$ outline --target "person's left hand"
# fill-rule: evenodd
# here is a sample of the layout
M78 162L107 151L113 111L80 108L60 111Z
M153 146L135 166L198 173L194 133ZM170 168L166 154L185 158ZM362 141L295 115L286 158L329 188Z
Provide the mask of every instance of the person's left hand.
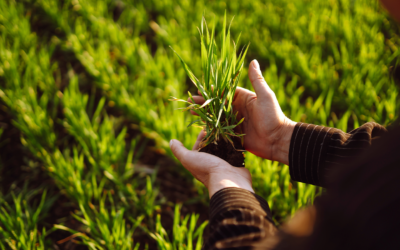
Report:
M224 188L231 187L235 187L244 189L253 192L251 177L249 170L243 167L234 167L227 162L216 156L206 153L197 151L199 144L205 135L205 131L201 131L193 148L193 150L186 149L180 141L174 139L170 141L170 146L173 153L182 164L194 177L205 185L209 192L210 199L215 193Z

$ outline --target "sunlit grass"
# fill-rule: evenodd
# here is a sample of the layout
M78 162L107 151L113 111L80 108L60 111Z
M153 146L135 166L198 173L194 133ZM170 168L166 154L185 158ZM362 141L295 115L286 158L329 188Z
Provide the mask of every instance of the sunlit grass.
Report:
M231 44L230 29L233 19L230 23L227 30L226 12L225 15L221 32L222 34L220 52L215 38L215 26L210 32L204 17L201 23L201 29L199 29L201 45L202 77L198 79L191 71L188 66L176 52L188 76L206 101L202 104L197 104L194 100L190 92L189 93L190 102L185 100L172 97L169 101L181 101L189 104L183 111L191 110L198 114L201 119L194 120L187 126L189 127L196 124L208 133L198 147L202 148L211 143L217 143L220 139L231 143L232 147L235 148L232 138L244 136L245 135L234 132L234 128L241 124L244 118L237 122L237 114L233 110L232 104L236 89L239 83L245 57L247 53L249 45L242 49L238 56L236 44L239 44L240 35L233 44L233 49L231 49Z
M215 31L222 30L225 10L229 21L235 15L229 37L237 37L241 32L241 41L252 43L243 62L242 87L252 88L247 77L247 63L253 59L259 60L265 78L277 97L283 111L293 120L332 126L348 131L370 120L387 125L397 118L399 109L398 86L390 74L397 66L399 40L397 27L374 0L348 1L344 0L284 1L215 1L209 2L182 0L118 1L70 0L32 0L16 1L0 0L0 97L15 126L21 133L21 145L40 162L44 171L67 198L77 208L73 216L81 225L77 232L59 223L55 228L72 232L74 240L93 249L128 249L140 246L132 240L135 235L146 233L152 237L160 249L198 249L203 228L197 223L198 217L194 215L180 218L178 206L174 212L175 219L172 231L168 231L161 226L160 207L164 203L154 175L138 174L135 168L141 149L137 139L127 136L127 127L121 123L121 119L134 123L144 135L155 140L155 148L160 153L172 157L168 144L169 139L179 139L188 147L192 146L199 130L185 127L194 119L178 109L179 104L167 101L170 96L183 97L189 90L192 95L198 92L187 77L179 59L169 47L173 48L192 70L194 75L201 76L204 68L204 59L197 29L204 13L207 20L215 20ZM291 182L288 167L247 154L246 165L252 174L255 191L266 198L278 223L301 207L312 203L316 194L320 192L315 186ZM25 216L39 213L45 217L47 211L23 202L24 194L17 193L14 198L3 202L0 238L1 248L25 249L22 245L44 247L48 233L36 216ZM34 29L36 20L54 25L54 30L48 30L51 36ZM118 119L107 112L110 107L122 113ZM207 202L207 194L195 183L203 202ZM62 76L59 64L64 59L68 73ZM73 55L74 59L57 57L55 51ZM82 83L89 85L89 89L97 89L98 99L93 91L82 91ZM84 73L74 72L71 63L78 63ZM41 198L45 204L53 198L48 195ZM215 39L221 39L223 32L215 32ZM0 146L7 135L3 133L0 138ZM237 48L245 46L235 41ZM232 40L225 37L226 44Z

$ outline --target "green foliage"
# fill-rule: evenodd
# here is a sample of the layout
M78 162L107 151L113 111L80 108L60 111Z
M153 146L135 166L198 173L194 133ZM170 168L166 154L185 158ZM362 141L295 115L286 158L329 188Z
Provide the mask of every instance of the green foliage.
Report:
M193 83L205 99L205 101L203 105L196 104L192 96L189 91L190 102L181 99L173 98L169 100L174 101L181 101L189 103L188 107L183 109L183 111L192 110L200 116L203 120L196 120L190 123L188 127L196 123L201 125L206 129L207 135L201 143L200 148L204 147L210 143L217 143L220 137L226 141L228 141L234 146L231 136L244 136L233 132L234 128L244 121L244 117L237 123L236 118L237 114L235 114L232 107L232 103L244 63L244 59L249 46L248 44L237 57L236 45L239 41L240 35L236 42L233 42L233 51L231 51L230 28L232 21L226 30L226 13L225 13L221 39L222 43L220 52L218 53L217 45L214 36L214 28L212 29L211 36L206 22L204 16L202 20L200 32L202 69L203 72L201 81L197 79L182 58L175 52L179 58L187 74Z
M55 199L46 199L46 191L44 191L41 197L40 203L33 206L29 205L30 200L35 193L29 193L23 192L16 196L12 192L12 204L10 205L4 200L0 200L0 247L2 249L21 249L25 250L36 249L46 249L45 240L46 235L52 231L48 232L47 233L45 227L41 231L36 227L39 220L43 217L54 200Z
M222 117L232 117L229 101L236 83L228 84L234 72L243 67L241 72L246 76L248 59L258 59L265 78L276 95L284 113L293 120L337 127L348 131L370 120L387 125L397 119L400 107L398 80L393 73L397 70L400 43L397 26L381 8L376 0L312 0L225 1L167 0L68 0L64 1L50 0L0 0L0 109L12 116L13 124L21 134L21 147L39 162L42 170L53 182L60 192L75 208L73 215L79 227L70 229L61 221L56 225L57 230L66 230L74 235L74 240L93 249L118 249L139 247L136 238L145 233L151 235L161 249L198 249L201 245L201 235L205 224L197 225L198 216L182 217L176 207L173 230L161 226L159 212L162 206L171 206L156 179L157 170L150 175L136 166L144 147L137 138L129 135L128 127L139 128L142 134L155 141L154 148L158 153L172 157L168 144L169 139L179 139L188 147L192 147L198 131L195 127L185 128L191 118L183 112L176 112L179 103L166 101L169 97L197 91L187 78L180 59L169 49L170 45L190 67L193 75L204 76L198 79L206 92L214 84L214 99L203 108L218 112L211 121L220 128L234 126L238 121L230 121L228 126ZM269 201L275 220L279 223L303 206L311 204L320 190L314 186L290 181L288 166L261 159L247 153L246 164L252 174L254 190ZM9 237L9 242L0 241L3 248L24 248L20 244L40 248L48 237L39 219L52 211L36 209L40 204L23 203L29 198L17 195L9 205L2 201L2 219L16 232L16 236L1 224L2 237ZM242 62L231 63L236 48L243 47L237 42L232 46L228 37L237 37L241 31L241 41L252 41ZM226 37L217 43L211 41L211 35L204 22L199 41L196 27L203 18L203 12L208 21L214 15L215 30L214 37ZM227 26L230 32L223 32L225 9L229 19L235 15L235 25ZM208 203L207 193L195 182L192 188L197 188L200 197L195 199ZM251 90L251 83L244 77L238 84ZM2 133L0 145L4 145L8 133ZM230 91L221 91L224 84L230 87ZM34 211L39 211L38 219L33 220ZM226 104L217 93L226 95ZM210 65L219 72L208 70ZM54 198L46 197L45 204ZM176 168L176 172L183 172L183 168Z
M204 229L207 225L207 221L203 223L196 228L198 221L199 215L196 214L188 215L183 218L180 214L180 209L179 205L175 205L174 216L172 236L172 241L166 231L161 224L161 216L157 215L155 232L150 234L151 237L156 240L157 243L160 250L181 250L185 249L190 250L200 250L202 246L202 237ZM193 242L196 241L196 244Z
M79 237L84 245L86 245L91 249L120 249L124 250L129 249L139 249L139 244L133 244L133 234L138 225L142 220L144 216L142 216L134 220L134 223L131 228L126 228L126 223L124 217L124 209L116 209L111 195L105 195L101 198L98 211L91 203L89 211L82 206L80 206L82 216L74 215L74 217L86 227L85 231L91 234L89 238L85 233L78 232L61 225L55 225L55 228L68 231L73 233L72 237ZM110 198L108 200L111 204L111 209L107 209L106 198Z
M155 199L157 195L157 188L153 187L154 179L146 178L143 182L131 181L134 173L134 163L139 155L134 155L134 149L141 151L136 145L136 140L130 140L130 149L125 148L125 142L126 128L123 128L117 137L114 136L116 128L116 120L100 115L105 101L100 101L93 115L92 120L88 119L86 108L90 109L87 96L83 96L78 89L77 78L72 77L71 82L64 94L60 92L53 76L56 66L49 63L52 50L42 49L35 39L31 39L29 43L22 44L24 33L16 33L11 37L15 43L0 39L0 45L3 49L0 59L5 84L0 92L1 99L9 108L14 117L14 124L22 133L21 143L38 159L43 163L45 171L54 179L55 183L68 198L72 200L79 209L74 217L88 227L89 236L81 234L82 243L94 249L117 248L130 249L134 246L132 236L141 215L145 214L151 217L154 210L158 208ZM54 121L58 122L78 143L65 146L55 138L60 135L55 132ZM104 205L102 193L108 190L113 193L120 202L109 211ZM7 6L11 11L16 9L21 25L25 23L27 19L24 15L23 8L16 8L16 3L12 2ZM62 120L57 120L56 113L58 105L62 105L65 116ZM141 191L140 183L145 183L144 195L138 195ZM5 37L14 30L3 30ZM68 229L64 226L59 225L55 229ZM36 231L29 234L35 237ZM24 26L27 30L29 35L29 26ZM124 215L131 219L125 220ZM79 219L82 214L85 219ZM37 97L41 91L41 98ZM5 14L8 9L3 9ZM17 208L15 213L20 213ZM40 239L45 238L45 233ZM76 114L80 115L78 120ZM115 187L118 191L114 192Z

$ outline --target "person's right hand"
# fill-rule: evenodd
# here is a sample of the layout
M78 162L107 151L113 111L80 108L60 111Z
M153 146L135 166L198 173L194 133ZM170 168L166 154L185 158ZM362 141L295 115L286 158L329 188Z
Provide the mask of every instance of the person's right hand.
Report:
M289 163L288 157L291 137L296 123L287 118L283 113L281 109L274 93L269 87L262 75L257 61L253 60L249 66L249 78L255 91L255 93L243 88L237 87L232 104L235 112L238 111L238 121L245 116L244 122L240 125L241 129L241 133L245 134L244 139L244 146L246 150L254 154L263 158L281 162L285 164ZM194 101L198 104L202 104L206 100L201 96L193 96ZM191 113L196 115L193 110Z

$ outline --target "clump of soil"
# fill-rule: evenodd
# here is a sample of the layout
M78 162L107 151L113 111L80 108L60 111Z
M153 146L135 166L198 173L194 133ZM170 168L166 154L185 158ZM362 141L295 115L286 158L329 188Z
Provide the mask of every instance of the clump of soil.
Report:
M221 138L218 142L217 140L217 145L213 143L208 144L208 145L200 150L200 152L210 153L211 154L221 158L222 159L226 161L233 166L238 167L243 167L245 166L244 159L245 161L244 152L242 151L236 151L239 150L244 150L244 148L241 143L241 141L239 137L231 137L232 140L234 144L235 148L233 147L231 143Z

